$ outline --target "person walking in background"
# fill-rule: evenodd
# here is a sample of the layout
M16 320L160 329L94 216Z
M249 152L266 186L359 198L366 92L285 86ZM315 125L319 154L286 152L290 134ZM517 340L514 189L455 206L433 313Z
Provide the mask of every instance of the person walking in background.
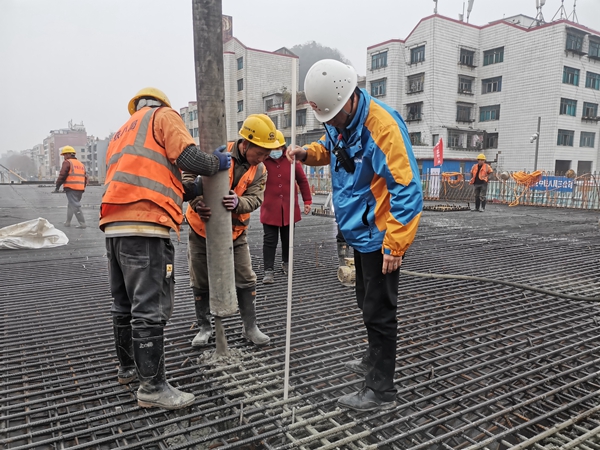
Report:
M330 165L331 169L334 211L337 223L347 243L353 247L356 271L356 297L368 334L368 347L362 359L347 363L345 368L365 376L366 386L358 392L342 396L337 403L342 406L360 411L391 409L395 406L396 389L394 383L397 337L397 307L399 272L403 256L415 238L422 211L423 200L417 162L413 154L406 124L398 112L369 95L365 90L357 88L357 73L352 67L338 61L325 59L317 62L309 69L305 79L305 94L318 120L324 123L325 133L321 139L304 147L288 149L288 158L296 157L307 165Z
M289 221L290 211L290 187L291 163L285 156L286 146L285 139L282 132L277 129L277 136L281 144L281 148L271 151L270 155L264 162L268 173L263 203L260 210L260 220L263 225L263 261L264 273L263 284L274 284L274 264L279 237L281 237L282 253L282 263L281 267L284 274L288 273L289 255L289 239L290 225ZM301 163L297 162L295 166L295 178L297 183L295 191L294 224L302 219L298 202L298 186L302 195L304 215L311 212L312 197L309 184Z
M238 303L243 325L243 335L256 345L264 345L270 342L270 337L261 332L256 323L256 275L252 268L251 256L247 240L247 231L251 213L260 207L263 202L267 172L263 163L272 151L281 145L276 137L276 129L271 119L265 114L248 115L239 132L242 139L227 144L233 158L229 172L230 192L223 200L223 206L231 211L235 284ZM211 217L211 209L203 203L201 177L184 173L184 182L195 181L198 198L191 201L185 215L190 228L189 234L188 258L190 273L190 284L193 290L195 309L199 330L192 342L192 347L200 347L206 344L212 335L212 327L210 319L209 283L205 223Z
M125 385L138 377L140 382L137 397L139 407L158 407L166 409L180 409L192 404L195 398L193 394L183 392L170 385L165 375L164 327L172 315L174 298L174 249L170 236L170 229L178 233L183 220L182 205L187 198L181 178L181 170L208 176L230 167L230 154L217 152L210 154L201 151L195 144L179 114L171 108L170 101L162 91L149 87L141 90L129 101L128 108L131 117L113 136L108 146L106 158L107 167L105 187L100 210L100 228L105 232L111 294L113 298L111 309L116 350L119 361L118 382Z
M80 224L75 228L86 228L86 224L85 219L81 210L81 200L86 187L88 183L88 178L84 164L77 159L75 149L71 146L66 146L61 149L60 153L63 157L63 162L56 184L55 192L59 192L60 186L62 185L68 201L67 210L67 219L63 226L70 227L71 221L74 214Z
M486 199L489 175L493 173L493 170L490 165L486 163L486 156L482 153L477 156L477 164L474 164L471 170L471 179L469 183L474 186L475 206L475 211L484 212L485 210L487 200Z

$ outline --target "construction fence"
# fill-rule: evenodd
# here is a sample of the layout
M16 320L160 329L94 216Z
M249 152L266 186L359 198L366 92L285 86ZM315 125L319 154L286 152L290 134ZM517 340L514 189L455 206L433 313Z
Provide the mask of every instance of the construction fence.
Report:
M570 172L564 175L547 172L538 171L533 173L521 172L503 172L492 178L488 183L487 198L488 202L507 204L511 206L521 205L596 210L600 210L600 173L591 173L578 176ZM421 174L421 181L425 200L442 201L447 203L456 202L474 202L473 185L469 184L470 175L456 172L436 173L432 171ZM331 192L331 180L329 174L318 176L307 176L313 194L327 194Z

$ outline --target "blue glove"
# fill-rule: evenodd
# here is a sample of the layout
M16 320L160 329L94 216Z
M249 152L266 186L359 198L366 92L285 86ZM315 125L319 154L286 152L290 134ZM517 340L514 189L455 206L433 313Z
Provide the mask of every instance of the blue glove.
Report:
M229 152L225 152L225 151L227 147L224 145L222 145L215 150L213 154L217 156L219 160L219 171L226 170L230 168L231 164L231 155Z
M223 200L223 204L227 210L234 210L237 206L239 202L238 196L237 195L234 191L230 190L228 195L224 196Z

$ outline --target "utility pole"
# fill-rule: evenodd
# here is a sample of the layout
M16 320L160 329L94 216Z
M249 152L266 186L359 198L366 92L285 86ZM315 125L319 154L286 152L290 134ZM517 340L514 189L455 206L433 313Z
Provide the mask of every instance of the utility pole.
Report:
M224 77L222 27L222 0L193 0L193 21L194 49L200 149L208 153L213 153L215 149L226 143L226 127ZM213 176L203 178L203 187L204 203L211 208L211 218L206 224L207 252L210 299L210 309L215 319L216 350L215 357L228 355L227 343L221 318L237 313L238 307L235 286L231 213L223 207L222 198L229 193L229 171L222 171Z
M540 137L541 121L541 116L539 116L538 119L537 131L536 135L535 144L535 148L534 167L534 171L538 170L537 169L538 158L539 146Z

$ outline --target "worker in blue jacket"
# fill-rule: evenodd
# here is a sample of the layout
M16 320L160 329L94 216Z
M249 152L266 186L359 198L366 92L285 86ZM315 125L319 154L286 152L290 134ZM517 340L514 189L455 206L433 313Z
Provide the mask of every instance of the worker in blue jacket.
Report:
M325 59L315 63L305 77L305 94L318 120L324 123L325 135L317 142L287 150L289 159L295 157L310 166L331 165L333 200L336 221L345 240L354 250L356 273L356 294L368 335L368 347L362 359L346 363L346 369L365 375L366 385L360 392L342 396L337 402L342 406L361 411L383 410L395 407L396 390L394 380L397 337L397 306L399 271L403 256L415 238L421 215L423 199L417 164L412 149L406 125L399 113L357 87L357 74L352 67L338 61Z

